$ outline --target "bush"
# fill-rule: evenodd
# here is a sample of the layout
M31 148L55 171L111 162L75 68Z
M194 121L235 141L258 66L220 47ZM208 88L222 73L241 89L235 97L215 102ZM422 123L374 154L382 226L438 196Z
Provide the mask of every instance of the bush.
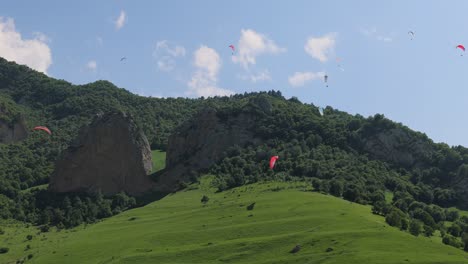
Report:
M255 202L247 206L247 210L253 210L255 205Z
M27 235L26 238L28 240L32 240L33 236L31 235Z
M430 226L426 225L425 224L423 228L424 230L424 235L428 237L432 236L434 232L434 229Z
M32 259L33 258L33 254L29 254L28 257L28 259Z
M421 233L422 226L420 221L416 220L412 220L410 224L409 230L412 235L417 236Z
M460 242L453 236L447 234L447 235L444 236L442 242L447 245L454 246L452 247L460 248L462 246Z
M205 204L209 201L209 197L205 195L204 194L201 200L202 203Z
M44 225L40 227L40 231L44 233L49 231L50 227L48 225Z
M9 250L9 248L3 247L1 247L0 250L0 254L4 254L8 252Z

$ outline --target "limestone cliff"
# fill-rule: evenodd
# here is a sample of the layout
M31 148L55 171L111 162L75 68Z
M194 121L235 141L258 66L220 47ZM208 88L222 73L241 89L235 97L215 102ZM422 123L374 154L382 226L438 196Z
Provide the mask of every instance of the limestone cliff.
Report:
M12 123L8 122L5 121L0 119L0 143L13 143L25 139L28 135L27 127L26 127L24 119L21 116L19 119Z
M399 128L392 128L394 129L383 130L367 137L362 141L363 150L368 153L373 158L386 161L399 166L408 167L422 165L422 162L427 159L426 155L432 152L432 148L428 141L425 141L409 134L409 132Z
M64 153L61 159L57 161L54 172L51 177L49 189L56 192L91 191L100 189L103 194L112 194L122 191L132 194L140 194L152 188L154 184L147 175L151 172L152 166L150 146L145 135L139 130L131 117L123 113L111 113L103 115L98 115L90 125L80 130L79 137Z
M157 184L159 190L171 191L175 189L177 181L187 181L191 171L199 171L208 168L216 162L223 158L227 149L232 146L237 145L241 147L248 143L255 144L261 141L254 137L252 126L255 126L255 115L246 113L240 113L236 115L231 115L226 118L221 118L215 109L211 108L206 108L201 111L192 119L181 126L169 137L166 161L166 168L164 173L160 176Z

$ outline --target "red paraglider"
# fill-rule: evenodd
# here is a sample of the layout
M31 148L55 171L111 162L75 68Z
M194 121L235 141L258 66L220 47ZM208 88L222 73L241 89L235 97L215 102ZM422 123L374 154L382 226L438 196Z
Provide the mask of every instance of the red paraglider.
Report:
M465 47L463 45L459 45L455 47L458 48L462 50L463 50L463 53L460 54L460 56L463 56L464 51L465 52Z
M270 165L269 163L270 169L273 169L275 165L277 159L279 159L279 156L272 156L270 160Z
M50 135L52 134L51 132L47 127L43 126L37 126L32 129L34 130L40 130L44 131Z
M233 45L229 45L229 46L232 50L232 54L233 54L235 50L235 46Z

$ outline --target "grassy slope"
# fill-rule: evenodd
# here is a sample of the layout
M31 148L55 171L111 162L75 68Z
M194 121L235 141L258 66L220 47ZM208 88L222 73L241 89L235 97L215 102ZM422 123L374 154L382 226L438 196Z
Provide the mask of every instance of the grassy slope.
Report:
M251 185L220 193L212 193L204 182L198 189L176 193L142 208L131 210L97 224L68 231L51 232L37 236L31 229L9 227L6 234L0 237L0 241L10 247L11 252L0 256L0 264L33 253L32 262L39 263L310 263L468 263L468 255L462 251L440 243L440 238L415 237L386 225L383 218L370 214L370 207L351 203L331 196L301 191L302 187L272 191L277 186L292 186L292 184L272 183ZM297 244L302 245L302 250L295 254L287 253ZM205 193L210 199L206 206L199 201ZM254 211L247 211L245 206L256 201ZM26 242L25 238L30 232L35 235L32 241ZM24 248L29 243L32 249L25 253ZM325 252L328 247L334 248L332 252Z
M153 173L158 171L164 168L165 166L165 164L166 152L165 152L158 150L153 150L152 153L153 169Z

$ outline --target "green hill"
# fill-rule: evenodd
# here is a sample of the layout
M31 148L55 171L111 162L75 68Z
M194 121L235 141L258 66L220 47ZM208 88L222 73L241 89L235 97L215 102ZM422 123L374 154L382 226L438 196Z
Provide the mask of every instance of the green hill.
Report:
M184 98L147 98L135 95L104 80L84 85L74 85L62 80L57 80L0 58L0 118L10 124L20 117L25 119L27 126L44 125L54 131L50 137L40 133L32 133L23 141L12 144L0 144L0 217L8 221L18 220L18 225L30 224L30 228L5 227L6 233L3 246L11 249L0 258L16 259L32 253L34 260L50 263L56 258L63 262L87 260L99 262L132 260L136 263L163 260L206 263L206 261L284 263L288 260L314 263L340 263L346 257L357 262L400 261L427 263L447 263L465 256L461 249L468 250L468 217L454 208L467 209L468 200L468 148L435 143L425 135L377 114L366 118L360 115L353 115L328 107L320 114L316 106L300 102L297 98L285 99L279 91L248 93L224 97L190 99ZM247 116L255 121L249 132L259 143L228 147L221 159L206 170L194 171L189 169L188 182L180 181L180 187L185 187L207 173L212 175L212 185L218 193L204 189L179 192L139 209L127 210L156 200L161 194L150 194L139 200L124 193L105 198L99 193L78 193L56 194L45 190L56 160L76 137L82 126L88 124L98 112L123 111L133 116L146 135L152 147L155 179L164 167L169 136L181 129L198 129L184 124L196 123L195 114L205 108L212 108L226 129L238 125L236 117ZM278 185L290 186L294 182L312 186L322 193L329 193L335 197L291 190L278 192L265 191ZM268 169L268 160L271 155L281 156L274 171ZM57 233L36 234L36 227L62 230ZM304 248L297 254L285 254L297 243ZM207 193L210 199L204 208L199 201ZM276 181L275 186L257 185L257 182ZM412 237L408 232L424 234L430 238ZM256 201L255 209L249 212L244 207ZM384 227L383 215L394 228ZM31 242L24 241L29 233L34 237ZM72 227L96 223L84 229ZM459 249L443 246L440 240ZM32 249L24 250L29 242ZM382 216L369 214L371 210ZM334 250L323 252L330 247Z
M370 207L353 203L334 197L308 191L311 187L301 183L283 183L273 182L250 185L215 194L204 180L201 185L191 186L188 190L176 193L141 208L130 210L96 224L65 231L36 234L32 227L24 228L8 227L4 235L0 236L3 245L10 247L10 252L0 256L0 262L5 263L33 254L32 263L243 263L425 263L467 263L468 254L441 243L440 237L415 237L387 225L383 217L371 214ZM297 244L301 245L301 250L294 254L288 252ZM205 205L200 202L202 195L207 195L210 199ZM255 201L253 211L245 208ZM27 233L34 235L31 241L26 240ZM29 243L31 250L23 251Z

